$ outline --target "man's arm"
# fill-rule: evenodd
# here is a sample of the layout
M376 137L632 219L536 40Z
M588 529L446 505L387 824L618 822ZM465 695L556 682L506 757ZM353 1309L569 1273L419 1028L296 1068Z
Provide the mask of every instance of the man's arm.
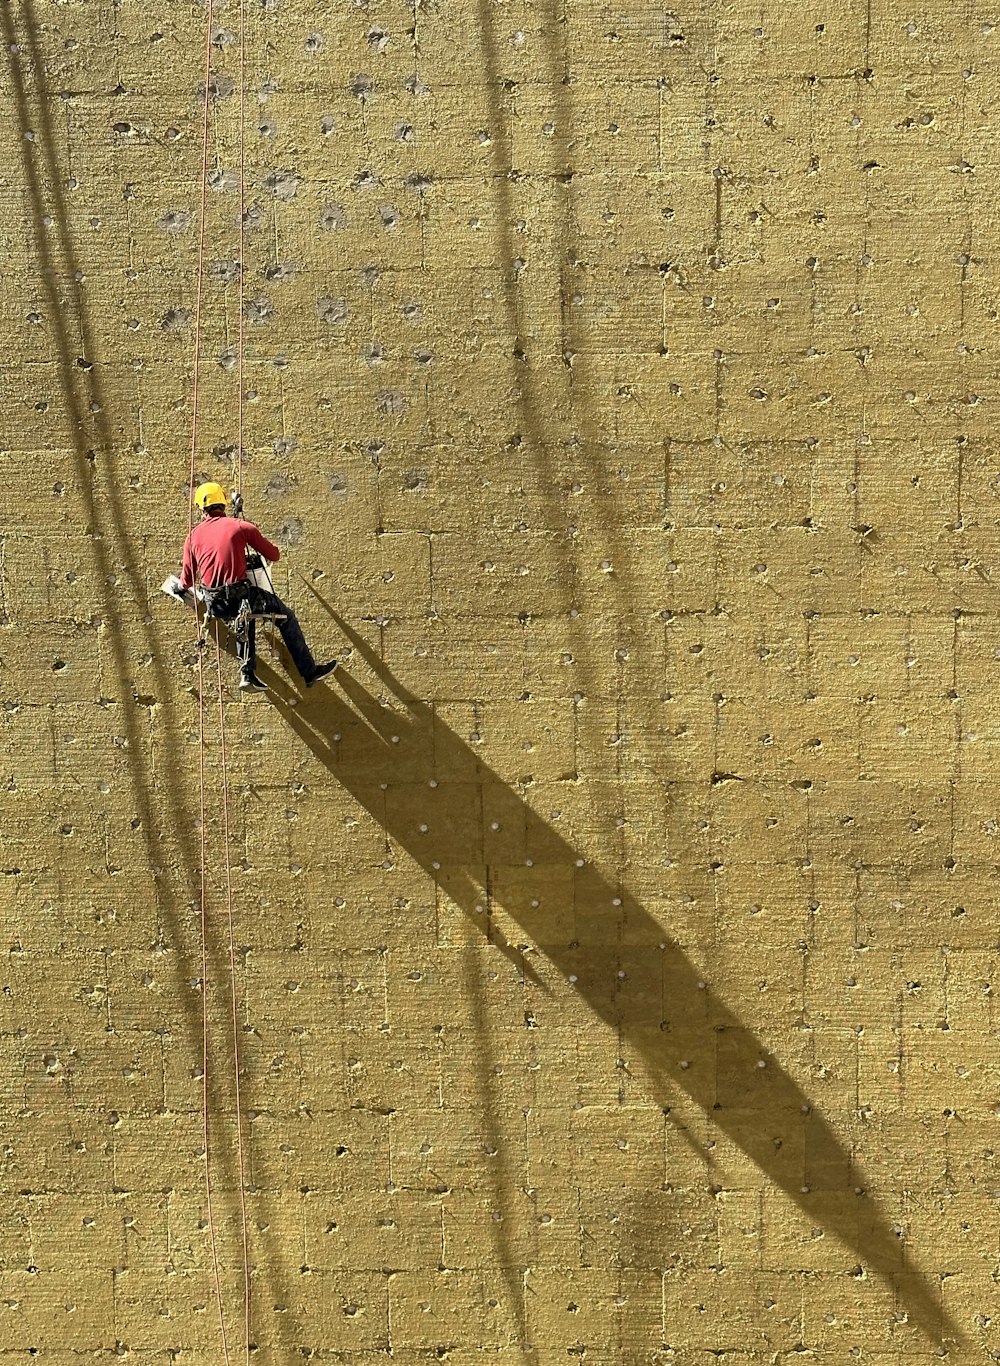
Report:
M197 567L190 533L185 542L180 580L182 588L189 591L194 586Z
M279 547L266 538L254 524L243 521L242 526L247 544L257 551L269 561L275 562L280 559L280 552Z

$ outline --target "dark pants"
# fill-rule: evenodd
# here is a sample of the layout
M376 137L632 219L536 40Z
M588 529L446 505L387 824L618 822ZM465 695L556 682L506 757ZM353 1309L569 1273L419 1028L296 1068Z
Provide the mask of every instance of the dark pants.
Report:
M317 666L294 613L273 593L246 582L241 582L204 590L208 615L230 623L234 621L243 602L247 602L251 613L284 616L276 624L297 669L304 679L309 679ZM256 662L256 622L249 620L244 639L237 640L237 653L243 670L253 672Z

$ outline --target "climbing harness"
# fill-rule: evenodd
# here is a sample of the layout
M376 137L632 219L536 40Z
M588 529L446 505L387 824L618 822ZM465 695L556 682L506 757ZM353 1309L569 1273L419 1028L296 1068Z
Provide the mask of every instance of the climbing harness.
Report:
M238 645L245 649L249 646L253 615L248 600L244 599L240 606L233 624L234 634Z
M233 632L238 645L244 648L248 647L251 641L253 628L257 622L277 622L287 620L287 614L254 612L248 599L244 598L240 605L233 623Z

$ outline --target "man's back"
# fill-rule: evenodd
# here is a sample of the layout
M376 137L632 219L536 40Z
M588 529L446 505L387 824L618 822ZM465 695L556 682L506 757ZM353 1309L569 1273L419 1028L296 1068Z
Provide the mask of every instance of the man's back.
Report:
M191 530L185 545L181 583L186 588L192 587L198 578L208 588L244 580L247 571L246 548L250 546L272 562L278 560L280 555L278 547L264 537L256 526L240 519L219 515L209 517Z

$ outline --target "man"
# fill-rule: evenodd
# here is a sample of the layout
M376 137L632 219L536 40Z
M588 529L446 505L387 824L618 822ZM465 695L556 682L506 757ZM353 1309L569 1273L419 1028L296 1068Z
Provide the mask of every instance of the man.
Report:
M274 594L247 581L247 546L272 563L280 558L280 550L251 523L226 514L226 494L220 485L210 482L199 485L193 499L203 513L203 522L193 527L185 543L180 584L183 590L191 590L198 580L202 584L208 615L231 623L245 601L253 614L275 614L279 631L303 680L309 687L335 669L336 661L316 664L294 613ZM245 691L265 689L255 672L255 622L249 621L245 641L238 641L238 655L241 665L240 689Z

